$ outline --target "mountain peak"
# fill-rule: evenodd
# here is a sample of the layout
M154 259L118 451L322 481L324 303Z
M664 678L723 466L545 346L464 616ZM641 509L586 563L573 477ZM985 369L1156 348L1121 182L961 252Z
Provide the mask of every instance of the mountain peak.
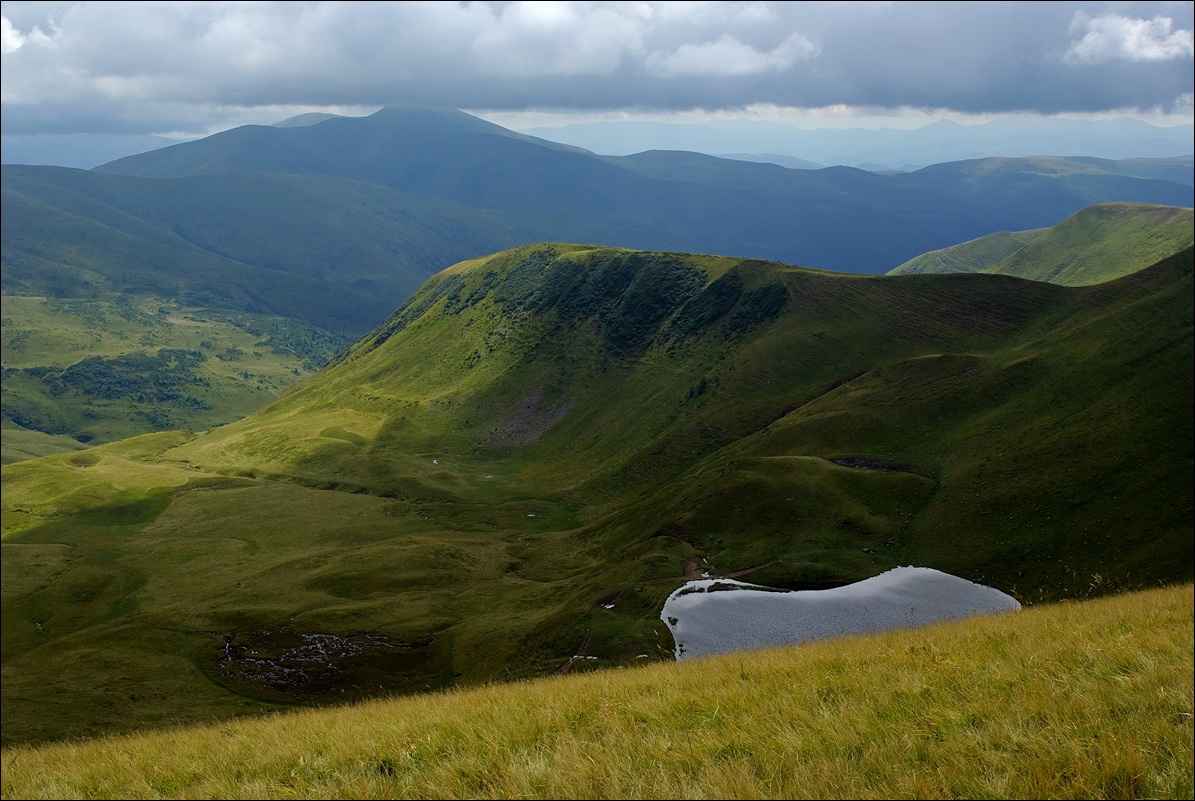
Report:
M280 128L305 127L319 124L330 119L340 118L344 115L316 112L312 112L294 116L272 124L271 127Z
M512 131L457 109L448 107L428 107L393 105L387 105L365 118L373 122L409 127L416 126L424 130L459 130L513 136L521 136Z

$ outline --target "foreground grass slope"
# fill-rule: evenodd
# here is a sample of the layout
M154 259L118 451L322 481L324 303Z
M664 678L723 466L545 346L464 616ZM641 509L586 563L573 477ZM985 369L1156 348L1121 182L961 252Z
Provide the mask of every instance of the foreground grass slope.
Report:
M202 434L164 433L3 467L3 738L12 744L262 713L286 705L328 703L581 669L671 659L672 643L657 614L670 589L704 569L786 588L835 587L905 563L933 567L1009 591L1027 604L1192 580L1192 256L1187 252L1115 282L1078 288L986 275L880 277L839 275L750 260L544 243L460 264L442 273L336 363L247 419Z
M1128 203L1102 203L1085 208L1052 228L1013 232L1002 232L918 256L890 271L891 276L930 273L977 272L1008 275L1071 286L1091 285L1118 278L1149 266L1190 246L1195 238L1195 214L1191 208Z
M918 629L686 662L434 694L232 723L3 752L2 795L6 798L757 798L882 798L927 797L1036 798L1191 798L1193 786L1193 591L1190 584L1077 603L1067 603Z

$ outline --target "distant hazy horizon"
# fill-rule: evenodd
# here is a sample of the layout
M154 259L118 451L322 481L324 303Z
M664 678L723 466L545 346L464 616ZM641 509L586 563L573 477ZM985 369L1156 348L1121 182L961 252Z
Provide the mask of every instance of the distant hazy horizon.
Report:
M942 118L913 128L827 127L806 128L776 120L727 118L701 119L688 115L675 116L676 122L657 119L599 120L551 126L512 126L518 115L472 113L512 130L556 142L578 146L603 155L626 155L651 150L684 150L719 156L771 162L794 168L817 168L841 165L873 170L910 170L938 163L993 156L1013 157L1035 155L1084 156L1109 159L1178 157L1191 155L1195 127L1190 124L1163 126L1133 118L1097 119L1009 116L966 125ZM191 140L139 134L3 135L1 161L6 164L31 164L89 169L116 159ZM327 114L309 113L293 124L319 123ZM277 124L289 121L280 119L261 124Z

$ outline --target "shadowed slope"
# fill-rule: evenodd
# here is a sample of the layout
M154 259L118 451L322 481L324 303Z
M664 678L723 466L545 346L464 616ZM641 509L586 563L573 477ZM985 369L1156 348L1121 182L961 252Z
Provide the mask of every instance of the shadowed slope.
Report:
M151 177L250 171L338 176L483 209L520 212L576 221L601 221L616 233L611 237L584 240L630 247L746 255L851 272L875 273L922 252L991 232L1050 225L1094 202L1123 201L1191 205L1191 184L1140 175L1169 175L1062 158L988 159L942 164L906 175L885 176L850 168L796 170L681 152L656 151L615 158L515 133L458 111L443 109L386 108L368 117L333 119L306 127L246 126L192 142L112 162L97 169L102 172ZM540 237L562 240L573 235L556 228Z

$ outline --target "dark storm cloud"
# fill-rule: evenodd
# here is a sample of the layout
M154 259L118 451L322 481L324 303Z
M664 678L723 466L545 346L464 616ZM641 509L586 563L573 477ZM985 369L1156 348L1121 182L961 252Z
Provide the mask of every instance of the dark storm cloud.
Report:
M402 103L490 109L734 109L757 103L810 108L840 105L880 108L915 107L969 112L1147 110L1189 107L1193 88L1192 3L646 3L325 3L11 3L3 4L3 129L5 133L200 130L244 120L253 110Z

